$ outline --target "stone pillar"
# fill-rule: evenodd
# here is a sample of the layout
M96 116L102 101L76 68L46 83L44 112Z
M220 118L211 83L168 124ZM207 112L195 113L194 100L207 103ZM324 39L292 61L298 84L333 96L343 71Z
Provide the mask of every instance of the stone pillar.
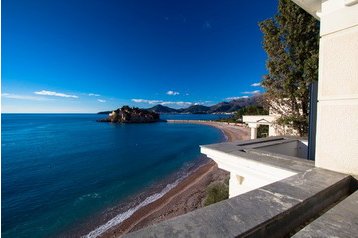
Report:
M316 166L335 171L351 174L358 175L358 0L331 0L329 1L322 1L320 17L321 23L320 35L319 70L318 91L316 145Z
M275 125L271 124L269 126L269 136L277 136L278 134L276 130Z
M259 126L258 124L254 123L250 123L248 124L251 129L251 139L256 139L257 137L257 129Z

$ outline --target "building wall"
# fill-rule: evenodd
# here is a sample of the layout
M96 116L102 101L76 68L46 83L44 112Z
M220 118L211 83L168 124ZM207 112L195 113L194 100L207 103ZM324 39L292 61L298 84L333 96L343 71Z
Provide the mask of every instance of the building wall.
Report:
M272 136L299 136L299 131L290 126L286 125L280 125L274 122L270 127L269 131L269 135ZM290 114L290 108L288 108L287 104L283 103L271 101L271 105L272 105L269 109L269 115L278 118L282 115ZM302 110L300 110L301 115L302 114Z
M322 2L320 18L321 18L321 29L318 95L317 116L316 159L316 166L340 172L358 175L358 4L353 1L335 0L331 0Z
M299 132L291 127L289 126L283 125L279 125L275 123L273 123L269 128L269 136L299 136Z

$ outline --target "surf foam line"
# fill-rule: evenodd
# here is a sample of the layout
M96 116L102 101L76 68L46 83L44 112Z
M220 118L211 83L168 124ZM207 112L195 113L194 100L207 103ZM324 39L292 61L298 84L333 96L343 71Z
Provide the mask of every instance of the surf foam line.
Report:
M172 189L178 185L182 180L186 178L189 174L186 174L186 175L178 179L174 182L170 184L166 185L166 186L161 192L157 193L154 194L148 197L143 201L135 207L131 208L125 212L119 214L110 220L106 223L98 227L97 228L86 235L81 237L86 238L95 238L101 235L113 227L118 225L131 216L137 211L141 208L161 198L162 197Z

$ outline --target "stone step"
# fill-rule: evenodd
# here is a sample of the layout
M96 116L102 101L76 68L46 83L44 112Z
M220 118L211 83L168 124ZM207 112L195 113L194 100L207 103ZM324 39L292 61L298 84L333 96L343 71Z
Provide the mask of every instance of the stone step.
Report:
M358 237L358 190L339 203L305 227L293 236L295 238L322 237L336 237L345 238Z

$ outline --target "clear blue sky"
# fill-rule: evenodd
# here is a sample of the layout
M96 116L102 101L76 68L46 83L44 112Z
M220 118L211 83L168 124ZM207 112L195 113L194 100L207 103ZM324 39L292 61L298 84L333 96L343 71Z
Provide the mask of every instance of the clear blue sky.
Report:
M249 96L251 92L263 91L261 87L250 85L260 82L266 72L265 65L266 55L262 47L262 36L257 23L272 16L277 12L277 0L254 1L180 0L126 0L105 0L2 0L2 112L94 112L116 108L123 105L150 107L158 103L175 108L185 107L196 103L209 105L235 97Z

